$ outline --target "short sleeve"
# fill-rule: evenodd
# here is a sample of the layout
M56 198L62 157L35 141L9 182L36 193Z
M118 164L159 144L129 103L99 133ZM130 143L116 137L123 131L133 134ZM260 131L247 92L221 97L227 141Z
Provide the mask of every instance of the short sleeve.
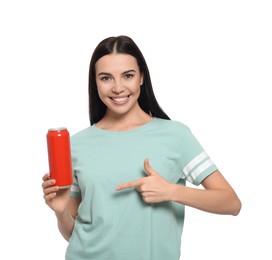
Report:
M81 193L78 182L77 175L76 177L76 173L74 170L73 179L73 183L71 187L70 196L73 197L81 197Z
M205 178L217 170L216 166L198 141L187 126L182 139L182 167L183 178L195 185L199 185Z

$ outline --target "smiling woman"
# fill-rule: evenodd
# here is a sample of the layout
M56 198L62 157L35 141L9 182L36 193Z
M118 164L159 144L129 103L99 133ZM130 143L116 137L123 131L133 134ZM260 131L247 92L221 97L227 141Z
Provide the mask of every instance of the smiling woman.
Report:
M99 89L100 79L103 80L112 82L110 85L113 92L110 96L116 97L120 98L119 88L125 88L128 83L132 84L136 84L136 80L138 85L133 87L140 88L140 92L138 98L138 104L143 111L147 114L153 116L165 119L169 119L166 113L162 110L157 101L154 94L148 67L144 57L137 45L133 41L132 39L126 36L120 36L118 37L110 37L100 42L94 51L91 60L89 70L89 103L90 121L91 125L100 121L105 116L107 109L107 107L100 98L98 93ZM124 63L125 61L129 63Z
M114 260L178 260L180 256L181 239L183 227L185 205L208 212L220 214L237 215L242 207L239 198L187 126L180 122L171 120L160 107L154 95L147 65L141 52L132 39L126 36L108 38L99 43L92 56L89 72L89 102L91 126L72 136L71 143L73 166L73 184L71 189L61 190L47 174L43 176L43 189L45 201L55 211L60 232L69 243L66 253L66 260L86 260L90 259L103 260L109 259ZM186 187L187 181L195 185L202 185L203 189Z
M116 125L111 119L122 115L124 121L122 122L129 121L134 117L139 119L143 118L143 123L150 121L152 117L147 115L140 107L138 103L138 99L141 91L141 86L143 82L143 73L141 73L136 59L131 55L115 53L104 56L97 61L95 66L97 90L100 98L107 108L105 116L97 123L97 127L105 129L110 129L109 124Z

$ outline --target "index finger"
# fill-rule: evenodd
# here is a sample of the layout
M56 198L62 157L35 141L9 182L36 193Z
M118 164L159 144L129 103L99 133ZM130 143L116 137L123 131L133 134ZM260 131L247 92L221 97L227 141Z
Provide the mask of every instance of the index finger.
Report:
M139 180L136 180L122 184L117 186L116 189L117 191L126 189L136 187L142 184L142 179L137 179Z
M48 173L46 173L42 178L43 181L49 180L50 178L50 174Z

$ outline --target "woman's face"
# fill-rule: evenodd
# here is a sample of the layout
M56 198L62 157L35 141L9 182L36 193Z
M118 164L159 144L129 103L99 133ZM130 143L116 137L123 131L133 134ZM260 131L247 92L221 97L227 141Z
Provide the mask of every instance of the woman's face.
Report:
M140 93L141 84L143 83L143 76L140 70L136 59L132 56L127 54L114 53L107 55L102 57L96 62L95 67L95 71L97 87L98 93L101 100L107 107L107 112L119 115L124 114L131 112L139 107L138 100Z

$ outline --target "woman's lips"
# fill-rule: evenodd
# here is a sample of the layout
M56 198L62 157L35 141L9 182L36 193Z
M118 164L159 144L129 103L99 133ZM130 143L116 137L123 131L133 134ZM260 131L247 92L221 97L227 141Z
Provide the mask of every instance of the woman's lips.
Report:
M116 104L118 105L122 105L128 102L130 95L126 96L114 97L111 97L112 101Z

